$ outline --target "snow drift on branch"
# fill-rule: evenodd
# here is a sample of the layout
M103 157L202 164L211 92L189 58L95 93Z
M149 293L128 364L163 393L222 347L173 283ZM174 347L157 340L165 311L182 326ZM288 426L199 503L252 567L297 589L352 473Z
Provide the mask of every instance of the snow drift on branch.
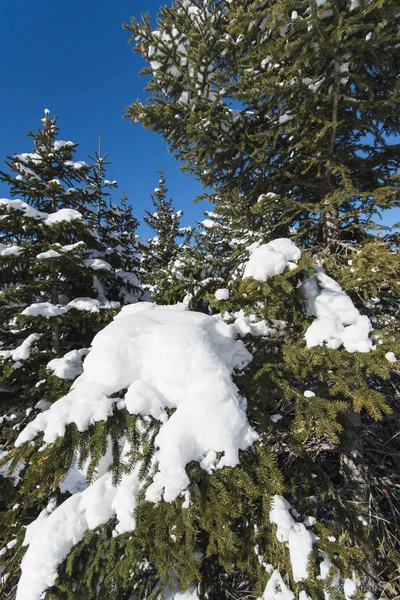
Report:
M120 534L134 529L136 524L134 516L137 495L141 486L138 476L140 465L137 465L133 473L122 477L122 481L117 488L112 486L112 475L106 472L92 485L82 492L73 495L55 509L55 502L42 512L36 520L27 527L24 544L29 546L21 564L21 576L18 586L16 600L39 600L45 590L54 585L57 578L57 567L66 558L72 547L82 540L87 529L93 530L115 516L117 518L116 533Z
M110 417L114 411L124 407L131 413L152 416L161 423L155 442L157 453L158 470L146 493L146 499L156 502L163 496L166 501L173 501L184 492L190 482L184 468L190 461L199 461L201 466L208 471L225 466L238 465L238 452L247 448L258 438L246 419L246 400L240 396L232 378L233 370L242 368L250 362L251 356L242 342L234 340L235 328L222 322L220 318L183 310L178 307L157 307L149 302L124 307L115 320L94 338L91 351L84 362L84 372L74 383L70 392L51 406L49 410L38 415L17 438L16 446L31 440L40 432L44 432L44 441L50 443L64 434L67 424L75 423L81 432L92 424ZM126 393L119 398L114 396L126 388Z
M307 313L317 317L308 329L305 335L307 347L312 347L326 344L329 348L336 349L343 345L348 352L368 352L373 349L373 344L368 334L373 330L368 316L362 316L354 305L350 297L345 293L337 282L325 274L321 268L315 267L316 273L315 277L310 277L304 281L302 286L307 302Z
M301 252L291 240L284 238L279 238L266 244L260 245L254 249L251 247L252 252L248 261L245 267L243 278L253 277L255 279L261 281L266 281L269 277L283 273L286 268L291 261L297 262L301 257Z
M348 352L368 352L373 349L373 344L369 337L372 327L369 317L361 315L349 296L345 293L337 282L325 274L320 267L314 266L315 274L306 278L303 282L301 288L306 300L306 310L308 315L317 317L306 331L305 336L307 347L322 346L326 344L329 348L336 349L343 345ZM266 281L271 277L284 273L287 267L291 268L296 265L301 257L301 252L291 240L284 238L280 238L263 245L257 243L249 247L250 255L244 269L243 279L251 277L259 281Z

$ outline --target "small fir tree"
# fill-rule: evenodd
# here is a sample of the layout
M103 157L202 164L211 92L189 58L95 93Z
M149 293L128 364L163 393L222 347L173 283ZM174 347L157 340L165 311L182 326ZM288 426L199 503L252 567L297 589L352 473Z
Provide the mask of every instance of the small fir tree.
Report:
M175 213L172 198L167 198L166 178L160 169L158 186L151 195L154 212L147 211L143 221L157 234L148 240L147 245L143 250L144 258L144 267L146 274L146 281L153 299L160 304L172 304L183 299L181 287L179 283L179 271L183 249L188 246L191 232L191 228L180 228L180 221L183 214L181 210ZM177 240L183 237L184 241L179 245Z
M93 167L91 175L88 179L88 190L91 195L91 200L97 206L92 218L102 245L101 251L96 253L97 258L106 260L111 266L115 275L113 279L105 282L105 286L101 286L99 293L105 297L116 297L124 304L136 302L143 297L143 292L138 274L140 264L138 248L138 241L135 236L135 232L138 226L138 221L133 215L127 197L123 194L120 207L111 202L111 190L117 187L117 182L106 179L106 165L110 164L107 160L108 155L100 156L100 148L94 157L90 157L93 162Z

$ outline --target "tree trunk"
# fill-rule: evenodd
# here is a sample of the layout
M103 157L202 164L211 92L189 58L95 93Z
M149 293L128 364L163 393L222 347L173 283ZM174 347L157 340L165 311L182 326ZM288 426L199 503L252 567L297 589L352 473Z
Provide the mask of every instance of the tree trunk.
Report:
M60 327L56 317L52 319L51 329L52 333L52 355L60 355ZM52 289L52 295L51 299L53 304L58 304L58 294L57 283L54 281Z
M329 145L328 158L331 164L327 167L328 171L327 176L329 184L329 188L333 191L336 187L337 183L333 175L330 170L335 160L335 149L338 121L338 112L340 89L340 58L336 56L334 63L333 80L334 78L333 89L334 94L333 97L331 121L332 125L330 141ZM325 247L335 244L339 241L339 216L337 207L329 205L327 198L323 203L325 209L322 213L322 226L323 242Z
M369 499L369 486L364 468L364 448L362 428L361 415L350 408L341 418L341 422L343 426L343 432L341 438L341 445L342 453L340 459L341 467L341 472L347 485L347 488L351 494L351 499L366 507Z
M339 242L340 237L339 234L339 226L338 211L336 207L331 207L324 212L322 216L322 225L323 243L325 247L327 247Z

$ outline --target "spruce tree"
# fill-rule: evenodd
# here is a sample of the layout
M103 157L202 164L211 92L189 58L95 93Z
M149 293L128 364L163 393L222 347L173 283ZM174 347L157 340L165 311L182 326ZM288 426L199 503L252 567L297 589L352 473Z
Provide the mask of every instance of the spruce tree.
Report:
M159 177L158 186L150 196L153 208L153 212L145 210L144 222L157 234L149 239L143 250L144 259L145 279L152 297L155 301L161 304L173 304L183 299L182 288L180 281L181 258L184 248L188 247L191 232L190 228L180 228L180 221L184 212L174 210L172 198L167 198L166 179L161 169L158 173ZM178 238L184 238L182 243L178 244Z
M130 116L162 133L186 167L215 190L216 235L204 244L214 248L208 304L219 315L209 316L168 308L130 307L94 341L102 361L86 360L86 375L51 412L27 425L10 457L12 470L25 459L22 486L28 506L52 498L27 534L19 597L28 589L43 526L43 551L50 560L50 577L39 570L35 598L103 598L227 600L233 598L296 599L350 598L395 597L399 593L398 502L398 346L398 248L395 242L368 238L374 211L397 203L396 160L384 137L398 128L395 43L397 10L394 2L322 2L299 6L286 2L191 2L181 0L162 10L156 32L148 24L131 23L137 44L156 74L149 85L156 102L131 107ZM237 461L228 462L226 448L206 444L214 432L219 442L233 425L232 444L241 440L241 424L227 411L224 421L205 420L204 447L195 434L197 424L213 407L225 385L232 386L223 406L235 398L253 433L241 447ZM24 529L19 527L17 539L9 542L15 558L6 564L11 587L23 552ZM214 289L225 246L235 239L250 241L226 259L222 288ZM50 542L51 523L59 524L65 515L67 526L62 546ZM202 351L212 347L215 352L204 370ZM227 373L219 361L225 350L232 369ZM302 244L301 250L289 240L275 237L290 234ZM184 412L191 426L174 427ZM168 468L162 469L161 449L165 443ZM186 451L188 458L182 473L176 465ZM167 494L178 473L182 480ZM189 337L191 318L197 335ZM81 403L87 383L91 394ZM162 481L164 493L153 492Z
M142 73L152 76L146 89L149 93L147 102L136 101L127 109L127 116L162 135L177 159L205 185L215 188L219 195L240 191L246 195L249 217L261 195L271 192L278 195L263 204L264 217L269 216L271 231L285 223L296 226L303 242L325 245L342 240L361 240L372 226L376 212L398 204L398 144L388 142L388 136L397 136L399 128L398 106L399 94L397 74L399 70L398 37L398 7L395 1L347 1L313 2L297 6L288 0L268 2L239 1L191 2L178 0L169 7L161 7L157 29L152 30L149 16L145 15L142 22L133 19L127 29L132 31L137 51L144 53L149 63Z
M257 230L262 223L266 226L260 237L265 241L288 233L314 254L330 273L336 275L357 306L370 316L376 330L375 363L383 369L380 375L365 371L361 378L371 389L365 397L383 393L388 404L382 414L366 413L345 386L345 371L327 389L342 389L349 402L341 415L337 414L336 466L329 476L336 495L340 489L349 516L355 501L363 512L373 505L372 538L389 549L381 586L394 592L396 577L391 557L398 556L393 527L397 517L396 459L390 458L383 466L378 458L386 444L393 445L393 433L399 421L397 406L397 371L392 366L382 380L399 339L394 316L400 311L397 285L388 281L398 276L398 246L372 237L371 232L380 228L375 221L380 211L398 206L398 146L392 139L399 133L397 76L399 65L397 45L399 16L395 2L321 2L299 5L288 2L179 2L161 9L157 28L153 31L146 15L141 23L133 18L128 29L150 65L142 73L153 75L148 86L148 102L135 101L126 114L162 135L184 168L215 189L215 212L234 217L237 206L233 196L243 194L246 207L241 216L248 222L243 228ZM365 573L359 578L376 582L382 577L380 554L364 547ZM224 290L216 304L227 310L240 298ZM300 373L287 371L282 364L280 376L296 382ZM246 291L241 310L256 314L255 307L248 308L249 295ZM392 532L387 539L378 519L385 518ZM274 302L258 291L257 307ZM315 371L334 372L328 356L326 367L314 364ZM379 482L384 471L388 484L382 493ZM285 363L290 351L289 343L281 360ZM343 350L339 360L346 364L348 358ZM386 346L387 353L379 355L379 345ZM306 370L307 356L296 351L303 359ZM389 495L388 505L382 494ZM392 457L398 454L392 446Z
M111 190L117 187L117 181L106 179L106 166L110 164L107 160L108 154L101 156L101 143L98 152L91 158L93 165L91 174L88 178L88 190L95 208L91 218L102 246L101 251L96 254L97 258L104 259L111 265L115 277L104 284L99 293L105 297L114 297L123 303L129 303L136 302L142 298L143 292L138 275L140 264L138 246L135 233L139 223L132 213L132 209L125 194L122 195L121 204L116 206L111 200Z
M96 330L106 322L99 316L93 274L109 278L109 264L95 260L92 256L101 246L96 233L89 225L91 213L90 198L86 188L86 182L90 169L87 164L74 158L76 144L58 139L57 118L52 118L47 111L43 120L43 129L27 135L33 140L34 152L17 154L5 161L10 171L0 173L1 179L9 184L12 199L1 200L2 222L2 279L1 306L3 326L1 340L5 358L10 368L5 367L6 379L5 387L19 403L23 386L22 368L17 374L10 355L32 335L38 336L28 344L25 359L29 357L31 345L39 362L35 372L39 381L39 365L75 347L88 345ZM93 297L81 313L79 301L74 304L75 298ZM35 378L30 365L27 370L31 384ZM77 322L77 315L83 322Z
M46 111L42 129L28 135L33 141L33 152L14 155L6 160L8 170L0 172L1 179L9 184L12 199L0 199L1 225L0 266L1 272L0 311L2 323L0 334L0 384L2 404L0 435L2 462L0 485L2 520L2 540L9 542L16 523L24 523L42 510L41 495L29 504L22 501L19 473L7 470L8 454L19 431L32 417L45 410L68 389L72 382L82 371L82 364L94 335L108 323L116 313L121 301L137 301L141 293L134 264L136 260L134 244L119 245L123 217L125 226L129 220L127 208L119 210L114 205L106 206L103 188L94 186L98 181L100 162L92 169L87 163L75 159L76 143L58 139L57 120ZM113 230L108 232L102 223L113 220Z

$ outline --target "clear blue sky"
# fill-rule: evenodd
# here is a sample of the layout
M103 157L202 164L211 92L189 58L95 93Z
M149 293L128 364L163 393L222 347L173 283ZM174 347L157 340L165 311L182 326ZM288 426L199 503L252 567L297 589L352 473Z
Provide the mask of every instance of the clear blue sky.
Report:
M169 3L158 0L46 0L0 0L0 72L1 80L0 105L0 160L13 153L31 151L31 144L25 133L38 127L45 107L59 116L60 138L80 143L76 157L82 161L97 148L98 136L102 137L104 151L109 153L110 167L106 176L119 182L119 193L114 197L117 201L123 188L133 204L135 216L141 219L145 208L150 208L149 194L157 184L157 169L162 166L167 177L167 184L176 208L184 210L183 226L202 218L202 209L208 206L204 203L192 205L192 199L201 192L200 184L178 171L178 164L169 154L161 136L146 131L138 124L133 125L122 117L126 106L138 97L143 97L144 78L137 75L143 64L143 57L131 51L128 32L122 29L122 22L128 22L131 15L138 16L145 11L150 12L154 24L159 5ZM386 216L384 221L389 224L400 220L400 209ZM0 182L0 196L8 196L8 188Z
M0 0L0 160L13 153L31 151L31 141L25 136L28 130L39 128L45 107L57 115L61 138L79 143L76 158L82 160L97 149L99 135L103 140L103 150L109 154L110 164L107 177L118 181L119 190L115 196L116 201L123 188L133 204L135 216L141 219L145 208L150 208L149 194L157 185L158 177L156 172L161 165L166 174L169 193L173 198L176 209L184 209L182 225L193 224L196 219L202 219L202 209L207 207L206 203L193 204L191 200L201 192L201 186L192 178L179 172L177 161L170 156L161 136L152 133L122 117L128 104L142 95L146 79L137 75L144 65L142 57L132 52L132 46L128 44L129 32L122 29L122 23L129 22L129 17L149 11L154 22L160 4L168 4L157 0L69 0L65 2L58 0ZM0 196L8 197L8 187L0 181Z

